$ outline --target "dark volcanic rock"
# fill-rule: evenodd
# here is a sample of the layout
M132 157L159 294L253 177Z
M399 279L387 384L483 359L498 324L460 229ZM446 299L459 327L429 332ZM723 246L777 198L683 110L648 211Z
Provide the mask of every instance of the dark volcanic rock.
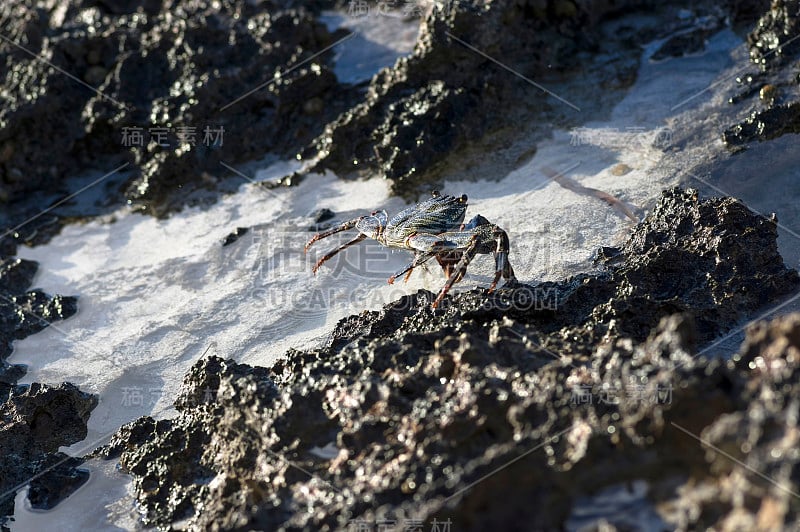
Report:
M32 508L45 510L51 509L68 496L89 479L89 471L78 467L83 463L83 459L75 457L67 458L61 453L56 453L48 456L45 460L36 463L44 471L31 481L28 498Z
M519 75L551 84L570 98L596 100L599 94L586 91L586 77L597 74L602 95L609 94L635 80L641 44L686 26L677 14L682 5L697 13L719 11L718 2L680 2L672 6L651 0L606 1L477 0L428 3L414 53L378 73L366 87L341 84L332 70L333 49L317 55L347 36L345 29L332 32L317 18L322 9L349 6L345 1L322 0L300 4L285 0L184 0L143 3L84 0L43 0L32 10L26 0L10 0L0 5L0 18L9 22L0 41L4 105L0 111L0 200L19 204L31 191L70 192L66 178L85 168L107 172L127 161L123 195L147 212L162 215L187 203L205 200L199 189L225 188L222 178L242 179L229 171L230 165L271 154L315 158L315 170L332 169L341 175L377 173L393 180L394 190L412 195L423 181L427 188L447 165L459 163L457 152L492 133L491 142L507 144L537 123L577 125L577 106L555 98L495 64L483 53L500 60ZM758 2L724 2L722 9L736 20L747 20ZM642 17L619 34L613 20L638 12L652 16ZM585 121L599 111L586 105L580 120ZM47 231L60 228L56 212ZM604 57L601 68L591 65L597 54Z
M13 393L8 400L0 405L0 491L3 495L0 512L0 516L7 516L13 513L16 490L35 475L43 474L32 482L30 495L32 505L37 508L50 508L88 479L88 473L74 469L83 460L73 459L58 451L59 447L71 445L85 438L87 434L86 424L91 412L97 404L97 397L80 391L69 383L53 386L34 383L24 390Z
M762 68L760 75L749 75L742 78L748 86L743 93L731 99L731 103L737 103L759 92L766 105L766 109L755 109L743 121L724 130L723 139L727 146L735 150L751 142L770 140L786 134L800 134L800 101L797 97L797 84L800 79L797 65L788 64L800 54L800 39L796 39L800 31L800 0L780 0L772 3L771 7L762 15L753 31L748 36L751 60Z
M569 1L465 0L434 6L424 19L414 53L374 76L363 101L327 125L324 132L303 155L318 157L315 170L331 169L340 176L377 174L392 180L393 192L413 196L424 182L428 190L447 165L459 164L452 155L488 136L497 136L499 144L511 144L537 123L568 128L584 122L595 110L589 102L598 97L569 85L571 80L583 87L588 78L608 93L635 80L640 46L687 26L677 17L682 3L666 3L643 0L616 2L592 0ZM698 51L721 22L720 7L738 21L750 20L764 2L685 3L695 13L716 13L706 17L708 24L670 40L661 52L663 57ZM614 82L603 72L588 73L595 53L613 59ZM558 98L528 84L521 77L557 86ZM645 16L618 25L614 22L637 13ZM645 21L656 12L659 18L655 28Z
M223 241L222 246L224 247L232 244L238 240L242 236L249 232L249 228L243 227L237 227L234 231L227 235Z
M12 342L40 331L53 321L62 320L71 316L77 311L77 298L69 296L49 296L38 290L29 290L38 265L31 261L11 257L0 262L0 400L5 400L12 387L25 372L24 367L18 365L10 366L5 362L12 351Z
M676 487L719 482L717 471L709 468L705 449L683 431L698 434L728 414L746 411L753 390L748 388L752 372L744 355L731 363L695 356L697 346L724 332L759 307L798 286L797 273L784 267L776 248L775 222L756 215L732 198L699 201L694 191L669 190L620 251L621 261L603 272L540 285L505 287L492 296L478 289L451 296L439 311L429 309L433 294L423 291L400 299L378 312L366 312L340 321L327 348L305 352L292 350L270 368L253 368L212 357L199 361L185 379L175 419L156 421L146 417L124 427L99 454L116 456L132 475L147 524L166 527L187 517L193 529L329 530L393 520L398 524L452 521L454 530L561 529L577 498L608 486L640 479L649 481L654 499L676 502ZM774 355L794 367L800 360ZM789 401L789 389L772 389Z
M42 330L52 322L73 316L77 309L77 298L66 296L49 296L38 290L29 290L37 269L36 262L10 257L0 261L0 495L0 527L14 510L14 498L18 484L26 482L35 474L44 473L31 483L30 500L34 508L50 508L73 491L88 478L88 472L76 470L76 466L83 460L71 459L58 451L59 446L72 444L85 438L89 413L97 403L96 397L83 393L68 382L56 387L34 383L28 387L15 385L26 372L25 366L5 362L12 351L12 343Z
M82 0L40 2L33 11L24 0L2 3L0 18L10 22L0 46L0 61L4 66L4 104L0 113L0 198L16 200L34 189L59 189L59 182L76 169L101 163L106 172L123 161L135 162L139 174L127 188L126 195L153 213L163 213L172 204L183 204L190 189L208 185L227 172L222 165L260 157L271 150L290 156L316 136L352 99L348 88L340 86L328 65L331 51L304 65L307 59L347 34L330 32L313 15L325 2L294 8L292 2L232 0L216 2L193 0L121 7L117 3ZM319 102L312 114L304 104L312 98ZM46 63L30 55L41 55Z
M749 117L742 122L727 129L723 133L723 139L727 146L732 147L741 146L757 140L761 141L773 139L786 134L800 134L800 100L790 104L774 106L765 110L753 112Z
M742 386L742 408L721 416L698 434L707 444L706 456L711 477L687 488L685 496L677 500L675 511L680 523L695 529L740 530L797 530L800 526L798 495L800 484L800 433L797 426L800 391L800 314L795 313L775 320L770 323L761 322L750 327L743 345L733 361Z
M540 118L552 114L560 116L574 112L558 101L556 111L546 94L535 90L493 63L485 54L511 65L522 75L537 78L555 64L563 77L578 65L583 53L597 48L603 37L593 30L598 21L619 8L607 2L561 2L549 7L544 2L519 2L501 0L491 2L471 1L447 3L447 10L435 6L423 21L420 36L413 54L400 60L391 68L384 69L372 79L364 101L330 123L305 156L318 155L316 170L331 169L340 175L377 173L392 180L395 192L414 194L419 183L434 180L444 159L490 131L518 126L530 120L530 109L537 109ZM625 2L631 9L649 2Z
M785 63L800 51L800 40L795 39L800 32L800 0L775 0L760 18L752 32L748 36L748 43L750 47L750 57L756 63L766 67L771 64Z

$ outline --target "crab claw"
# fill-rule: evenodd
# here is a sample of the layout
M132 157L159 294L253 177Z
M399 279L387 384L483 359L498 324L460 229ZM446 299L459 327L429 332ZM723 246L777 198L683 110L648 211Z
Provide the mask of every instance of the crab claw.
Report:
M393 275L389 277L387 281L388 283L388 284L392 285L394 282L397 276Z

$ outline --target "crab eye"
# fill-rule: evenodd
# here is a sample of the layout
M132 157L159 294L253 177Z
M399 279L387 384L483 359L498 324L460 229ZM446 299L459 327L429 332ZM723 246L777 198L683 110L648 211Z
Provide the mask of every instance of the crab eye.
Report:
M468 196L465 194L463 194L459 199L460 202L462 203L466 203L468 199Z
M437 190L432 190L431 194L433 198L437 198L440 197L440 192Z

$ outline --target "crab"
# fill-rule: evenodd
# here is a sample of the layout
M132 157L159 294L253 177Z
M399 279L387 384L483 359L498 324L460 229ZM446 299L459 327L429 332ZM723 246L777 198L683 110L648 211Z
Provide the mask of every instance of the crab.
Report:
M386 210L382 210L347 221L326 231L315 234L305 245L306 253L315 242L337 233L354 229L359 232L358 236L323 255L312 268L313 274L327 261L343 250L368 238L374 239L382 245L391 248L408 250L414 253L413 261L388 279L389 285L404 273L406 283L414 270L434 257L441 266L447 281L431 305L435 310L453 286L463 278L471 261L479 254L493 254L495 259L495 275L488 292L493 292L502 275L507 284L517 282L508 259L509 249L509 239L506 231L479 215L474 216L468 223L463 223L467 208L467 195L456 197L433 191L431 198L404 210L389 220Z

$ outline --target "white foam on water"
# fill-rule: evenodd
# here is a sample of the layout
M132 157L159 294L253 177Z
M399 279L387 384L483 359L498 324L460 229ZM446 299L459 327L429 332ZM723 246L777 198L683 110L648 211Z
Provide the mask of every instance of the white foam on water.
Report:
M335 63L334 72L341 82L354 84L369 80L380 69L394 64L397 59L410 53L415 46L420 24L419 19L404 16L402 11L388 8L383 4L377 5L368 5L364 3L366 9L352 9L347 13L332 11L324 12L320 19L332 31L341 28L348 28L355 35L335 48Z
M13 530L41 531L57 529L64 532L80 532L90 530L112 532L139 530L145 530L140 523L132 494L130 477L120 471L114 462L92 459L83 464L81 468L90 471L90 478L68 498L69 504L60 504L50 510L37 510L32 508L27 498L28 488L23 488L18 492L15 501L15 515L9 525Z

